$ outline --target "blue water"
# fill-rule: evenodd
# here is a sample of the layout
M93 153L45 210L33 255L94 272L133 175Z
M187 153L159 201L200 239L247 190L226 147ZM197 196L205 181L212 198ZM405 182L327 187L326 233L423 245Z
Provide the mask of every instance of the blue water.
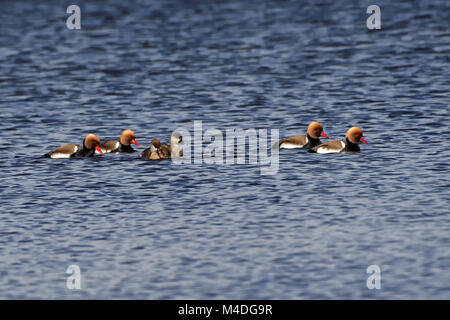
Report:
M66 29L68 1L0 1L0 299L118 299L389 299L450 298L450 176L449 163L450 5L448 1L232 1L77 1L82 10L81 30ZM87 133L93 132L103 140L117 138L123 128L134 129L142 151L155 136L166 142L173 129L183 126L190 129L193 120L202 120L204 128L279 128L281 137L303 133L310 120L323 122L327 135L340 140L350 126L360 126L368 143L359 154L310 154L302 150L281 150L277 175L261 175L259 165L176 165L169 161L142 161L135 155L108 155L91 159L57 160L42 158L43 154L65 143L81 143ZM366 8L373 3L381 7L382 30L368 31ZM73 263L81 268L81 290L66 289L67 267ZM377 264L381 270L381 290L368 290L366 268Z

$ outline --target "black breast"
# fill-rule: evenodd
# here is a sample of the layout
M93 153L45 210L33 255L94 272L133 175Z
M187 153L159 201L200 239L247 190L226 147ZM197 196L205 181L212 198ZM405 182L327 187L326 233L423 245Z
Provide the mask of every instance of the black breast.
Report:
M349 141L348 138L346 138L344 151L351 152L359 152L360 150L360 149L358 145L359 144L355 144Z
M74 158L90 157L94 156L95 152L95 149L90 149L84 148L80 150L79 150L75 153L74 153L69 157Z
M120 152L131 153L135 151L131 146L132 145L127 145L127 146L120 143L118 150Z

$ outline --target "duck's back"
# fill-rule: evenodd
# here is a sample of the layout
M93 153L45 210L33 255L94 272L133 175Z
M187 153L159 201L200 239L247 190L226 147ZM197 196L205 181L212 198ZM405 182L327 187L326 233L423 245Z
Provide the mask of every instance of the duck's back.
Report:
M83 149L80 145L76 144L68 144L59 147L52 151L46 154L45 153L45 157L58 159L56 158L69 158L78 151Z

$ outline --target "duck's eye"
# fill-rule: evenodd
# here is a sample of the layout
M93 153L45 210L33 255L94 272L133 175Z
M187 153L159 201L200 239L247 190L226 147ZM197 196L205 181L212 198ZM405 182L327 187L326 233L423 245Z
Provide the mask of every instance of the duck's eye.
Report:
M182 142L182 136L179 137L179 142Z

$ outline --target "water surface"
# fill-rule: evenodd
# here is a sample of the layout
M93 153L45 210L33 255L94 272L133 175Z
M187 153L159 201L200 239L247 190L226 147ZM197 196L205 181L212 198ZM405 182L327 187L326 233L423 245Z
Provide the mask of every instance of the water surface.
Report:
M67 1L1 1L0 6L0 180L0 299L95 299L335 299L450 298L449 156L450 10L448 1L378 1L382 14L382 30L368 31L366 25L368 1L130 1L78 1L82 12L82 30L66 29ZM282 137L303 133L310 120L323 122L327 134L339 140L350 126L360 126L369 145L363 145L361 154L316 155L299 150L281 150L278 175L262 176L258 165L217 166L202 164L175 165L169 161L141 161L134 155L108 155L94 159L50 160L41 155L64 143L81 143L86 133L94 132L103 140L117 137L124 128L134 129L138 141L145 146L156 136L165 142L173 129L183 126L191 129L193 120L202 120L204 128L278 128ZM81 266L82 291L67 290L65 269L72 263ZM368 290L366 284L368 265L379 265L382 272L382 290Z

